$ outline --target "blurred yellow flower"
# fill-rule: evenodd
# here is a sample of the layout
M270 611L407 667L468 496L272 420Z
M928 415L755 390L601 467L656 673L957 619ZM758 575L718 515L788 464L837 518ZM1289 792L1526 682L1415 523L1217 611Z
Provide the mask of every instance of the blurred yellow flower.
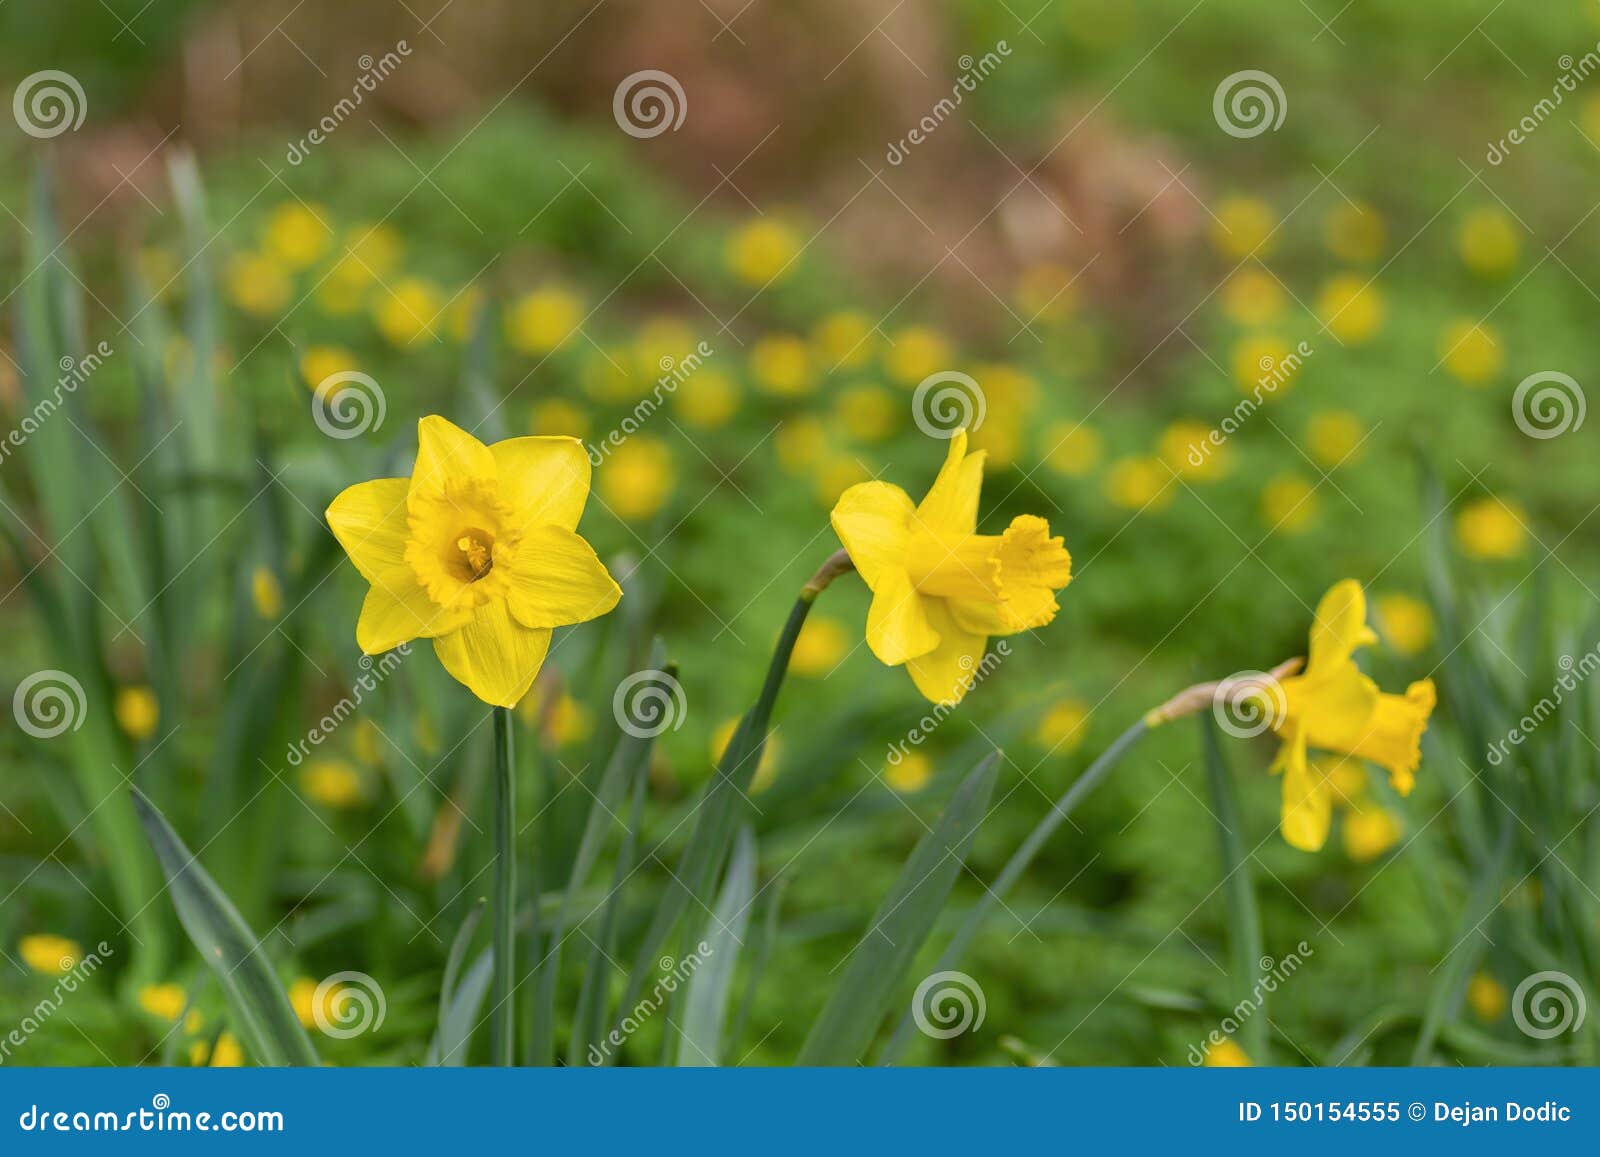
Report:
M1191 420L1180 420L1167 426L1160 437L1159 456L1174 473L1199 481L1214 481L1227 473L1231 462L1231 456L1226 445L1213 444L1211 440L1212 428L1204 423Z
M766 393L784 398L809 394L816 386L816 371L812 361L810 348L802 339L790 334L777 333L764 336L754 344L749 355L749 368L757 387Z
M1458 542L1466 555L1479 559L1502 560L1518 557L1525 552L1527 536L1526 519L1520 507L1493 497L1485 497L1468 503L1457 514L1455 527Z
M932 777L933 767L931 759L919 751L903 752L898 762L890 761L885 768L883 774L885 782L894 790L902 794L913 794L924 789Z
M738 280L748 285L762 287L782 279L792 273L805 244L796 232L778 219L767 217L751 221L737 229L728 239L726 254L728 267Z
M1069 755L1081 745L1090 713L1088 705L1081 700L1074 698L1064 698L1054 703L1041 718L1035 730L1034 736L1037 742L1046 747L1054 754Z
M1341 200L1334 205L1325 216L1323 224L1324 241L1330 252L1339 260L1354 264L1369 264L1381 257L1386 241L1386 225L1380 213L1369 204Z
M1212 1045L1206 1050L1203 1063L1204 1067L1251 1067L1253 1063L1246 1052L1232 1038L1225 1038Z
M831 506L845 489L871 478L870 472L854 455L829 453L813 469L814 492L822 505Z
M357 370L357 362L354 354L340 345L314 344L306 348L299 361L299 368L302 379L309 388L318 393L322 384L333 375Z
M1395 593L1381 596L1375 600L1375 609L1380 633L1391 648L1408 657L1421 653L1432 641L1434 634L1434 623L1430 608L1425 602L1408 595Z
M1367 433L1358 417L1349 411L1330 410L1314 413L1308 423L1306 437L1306 448L1314 459L1330 469L1346 464L1358 453Z
M1127 457L1114 461L1108 469L1103 485L1106 497L1115 505L1124 509L1143 510L1160 510L1170 503L1175 482L1173 474L1159 459L1148 457Z
M1463 383L1475 386L1485 384L1498 376L1504 365L1504 352L1494 332L1484 324L1463 319L1451 322L1443 329L1438 343L1440 360L1451 374Z
M252 571L251 582L251 596L257 614L265 619L274 620L282 614L283 606L282 588L275 573L268 566L258 566Z
M1228 278L1221 292L1221 301L1224 314L1231 320L1243 326L1255 327L1269 323L1279 317L1283 310L1285 296L1277 280L1260 267L1240 268Z
M71 971L83 956L79 945L72 940L51 934L33 934L21 937L18 946L18 952L24 962L35 971L48 975L62 975Z
M546 354L562 345L576 332L583 319L583 304L577 296L564 288L549 286L522 295L511 302L505 314L506 337L511 347L521 353L533 356Z
M774 437L775 450L781 467L790 474L797 475L804 474L828 452L828 440L826 430L821 420L811 415L801 415L784 422Z
M317 995L319 982L309 977L301 976L293 981L288 990L288 998L297 1018L304 1028L323 1030L326 1025L339 1024L338 1003L343 985L331 984L323 994L319 1003Z
M847 490L832 511L832 524L873 596L865 630L868 646L888 666L906 666L918 690L935 703L959 703L981 673L989 635L1007 635L1048 625L1059 609L1055 594L1069 583L1071 559L1060 537L1052 537L1044 518L1019 514L1002 535L975 534L984 460L982 451L968 455L965 430L954 433L944 466L920 506L896 485L880 481L864 482Z
M535 403L531 411L531 433L542 435L561 435L581 439L587 436L590 427L588 411L562 398L552 398Z
M1327 780L1332 793L1333 804L1347 809L1365 797L1368 781L1364 762L1353 756L1311 755L1309 759L1314 768L1314 774L1318 774Z
M1064 320L1074 312L1078 303L1078 294L1074 282L1076 275L1066 266L1052 262L1042 262L1026 267L1019 276L1014 293L1016 304L1022 320L1030 325L1040 322L1050 323Z
M370 280L382 279L398 267L404 245L395 227L381 223L361 223L353 226L345 233L344 244L347 259L352 260L364 276Z
M768 789L776 779L780 750L778 736L774 733L768 733L755 773L750 782L749 793L756 794ZM717 727L713 734L710 750L711 759L714 764L721 759L740 721L736 718L725 721Z
M850 311L841 311L827 314L813 329L810 336L818 357L828 372L863 366L876 351L878 338L871 318L864 314Z
M882 387L874 385L857 385L843 389L837 396L835 410L838 422L851 437L866 442L880 441L894 433L900 424L904 409L902 401Z
M1467 991L1467 1001L1475 1016L1485 1022L1495 1022L1504 1014L1509 1003L1506 989L1491 975L1485 972L1478 972L1470 980Z
M1265 202L1257 198L1244 196L1228 196L1217 204L1212 230L1212 242L1217 252L1224 257L1238 261L1253 256L1264 257L1270 252L1277 219L1271 207Z
M790 671L798 675L810 677L825 675L832 671L849 651L849 636L845 628L838 620L813 613L806 621L795 643L790 662Z
M1326 761L1308 759L1310 750L1350 755L1377 763L1388 772L1392 787L1402 796L1409 795L1420 760L1420 739L1436 701L1434 684L1427 679L1411 683L1404 695L1381 693L1376 683L1359 669L1352 656L1357 648L1378 641L1366 621L1366 601L1359 582L1349 579L1336 583L1318 603L1310 633L1309 654L1303 673L1276 681L1261 691L1263 711L1282 743L1271 770L1284 773L1281 830L1287 842L1304 851L1317 851L1325 844L1334 794ZM1349 814L1344 828L1347 851L1351 851L1352 825L1359 834L1357 844L1365 850L1377 845L1376 821Z
M1300 365L1300 355L1282 339L1272 334L1256 333L1241 337L1232 348L1230 366L1236 384L1242 393L1252 395L1258 392L1266 399L1288 389Z
M1368 862L1384 854L1398 844L1402 834L1401 822L1393 813L1369 801L1351 808L1345 815L1342 831L1342 841L1347 856L1353 861L1360 863Z
M249 314L265 317L281 313L289 303L293 293L293 285L288 269L272 257L248 251L235 254L228 264L225 275L225 282L228 298L235 306Z
M1320 505L1312 484L1297 474L1280 474L1269 480L1263 488L1260 497L1260 516L1270 531L1296 534L1308 529L1317 515Z
M1002 467L1013 464L1021 448L1024 422L1034 411L1037 387L1033 379L1012 364L990 364L975 366L973 374L986 401L986 416L980 427L972 431L971 442L972 448L987 451L989 464Z
M303 269L315 263L327 250L334 236L326 210L296 202L278 205L268 217L263 238L263 250L292 271Z
M356 627L357 642L366 654L382 654L411 639L430 638L444 668L486 703L511 708L525 694L543 663L554 627L584 622L612 610L622 592L576 528L589 492L591 464L581 442L563 437L513 437L490 447L440 416L430 415L418 422L419 447L413 477L381 479L350 486L327 509L328 524L365 579L371 584Z
M639 327L631 343L632 353L641 376L653 382L697 348L697 337L693 329L679 318L670 316L656 316L648 319Z
M1495 205L1484 205L1471 210L1463 219L1458 231L1457 242L1461 259L1470 271L1484 277L1497 277L1505 275L1516 265L1520 250L1520 239L1517 227L1510 215Z
M207 1065L208 1057L210 1067L241 1067L244 1063L244 1053L240 1043L233 1033L224 1031L218 1036L214 1051L210 1049L207 1041L196 1041L191 1044L189 1051L190 1063L195 1066Z
M1047 428L1042 437L1045 464L1054 471L1067 477L1081 478L1093 471L1103 456L1103 441L1098 432L1091 427L1077 423L1061 422Z
M672 492L675 485L676 470L671 452L665 443L647 436L634 435L611 452L598 481L599 493L606 507L618 517L631 522L644 521L658 512Z
M593 718L588 709L569 694L563 693L550 706L543 721L543 737L556 747L564 747L581 742L589 736L593 727Z
M909 326L894 332L884 356L884 367L891 380L905 386L915 386L932 374L944 370L951 369L952 352L949 343L934 329L924 326Z
M715 429L726 425L739 410L740 396L738 385L728 376L714 369L702 368L696 370L677 387L674 393L674 407L688 425L703 429Z
M381 333L393 346L404 347L424 337L432 339L437 337L435 325L442 308L441 295L434 285L419 278L403 278L390 289L380 291L374 310L374 319Z
M113 714L120 728L136 743L141 743L149 739L155 732L159 724L160 712L159 701L153 689L145 684L119 687L114 698Z
M1371 340L1381 327L1384 319L1384 304L1381 294L1373 282L1359 274L1342 274L1327 281L1319 292L1316 311L1330 333L1345 344L1358 345Z
M183 1014L188 1002L187 994L181 985L170 983L144 985L137 991L137 1001L143 1011L167 1023L175 1023Z
M333 809L346 809L358 806L363 799L363 783L357 771L348 763L339 759L319 759L306 764L300 771L299 779L303 793L314 802Z

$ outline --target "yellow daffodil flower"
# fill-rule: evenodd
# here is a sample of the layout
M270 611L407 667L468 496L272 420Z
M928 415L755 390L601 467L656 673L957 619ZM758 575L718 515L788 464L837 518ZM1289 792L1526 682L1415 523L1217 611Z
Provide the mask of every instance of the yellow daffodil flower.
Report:
M43 933L23 936L18 945L18 953L24 962L35 971L48 975L65 974L71 971L82 957L82 950L75 941L52 934Z
M116 693L113 710L117 723L126 734L137 743L145 742L155 733L160 721L160 704L154 690L145 684L118 688Z
M182 986L171 983L143 985L137 992L138 1004L146 1013L168 1023L175 1023L187 1007L188 997Z
M933 769L931 758L921 752L910 751L904 753L898 762L891 762L883 772L884 780L891 789L902 794L912 794L923 790L931 780Z
M1089 474L1098 464L1104 453L1104 440L1096 429L1078 423L1060 422L1046 429L1041 440L1043 460L1050 469L1067 477L1080 478Z
M1456 516L1456 535L1464 553L1473 558L1499 560L1516 558L1525 552L1528 533L1525 516L1520 507L1493 497L1485 497L1468 502Z
M591 466L580 441L565 437L519 437L488 446L440 416L427 416L419 424L419 450L412 478L378 479L342 491L327 510L328 524L360 572L371 584L357 624L357 641L366 654L380 654L414 638L430 638L445 669L487 703L510 708L527 692L544 661L554 627L587 621L614 608L621 591L576 527L589 493Z
M1467 990L1467 1001L1476 1017L1485 1022L1493 1022L1503 1016L1508 1004L1508 996L1505 988L1491 974L1480 972L1472 977Z
M1283 742L1272 769L1284 773L1281 828L1286 841L1301 850L1318 851L1326 841L1334 792L1326 764L1314 766L1308 757L1309 750L1352 755L1377 763L1388 772L1392 787L1403 796L1410 793L1420 758L1420 739L1436 701L1434 684L1426 679L1411 684L1403 695L1381 693L1374 681L1359 670L1352 656L1356 648L1377 642L1377 637L1366 623L1366 598L1356 580L1343 580L1328 591L1317 607L1311 632L1308 663L1301 674L1280 680L1272 694L1273 727Z
M340 759L322 759L310 762L301 770L299 778L302 790L310 799L326 807L344 809L357 806L362 801L363 789L361 777L350 764Z
M1341 410L1330 410L1314 414L1308 423L1306 433L1306 446L1313 457L1324 466L1334 468L1344 465L1358 453L1367 434L1356 414Z
M1059 609L1054 594L1069 583L1071 559L1060 537L1051 537L1046 519L1029 515L1017 516L1002 535L975 534L984 459L983 451L968 454L965 430L953 435L946 462L920 506L898 487L880 480L861 483L844 492L832 512L832 525L874 596L865 628L869 648L887 666L905 665L918 689L933 702L952 705L964 698L991 635L1007 635L1049 624Z

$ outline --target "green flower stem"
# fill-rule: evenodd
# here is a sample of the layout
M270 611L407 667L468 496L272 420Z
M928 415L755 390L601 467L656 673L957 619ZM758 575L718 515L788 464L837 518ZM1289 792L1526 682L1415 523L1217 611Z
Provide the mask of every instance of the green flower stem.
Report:
M492 714L495 760L495 803L494 826L495 860L493 914L493 963L491 1029L492 1063L501 1066L512 1066L514 1049L514 1013L513 990L516 901L514 832L514 768L511 711L503 707L494 707Z

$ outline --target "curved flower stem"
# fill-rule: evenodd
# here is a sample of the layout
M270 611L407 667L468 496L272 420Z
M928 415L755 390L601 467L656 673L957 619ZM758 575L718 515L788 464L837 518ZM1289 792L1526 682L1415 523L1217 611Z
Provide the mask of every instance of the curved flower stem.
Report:
M828 558L802 589L799 598L808 605L839 576L855 569L854 564L846 550L840 549Z
M491 1038L492 1063L505 1067L513 1064L514 1044L514 1020L513 987L516 898L515 877L513 741L511 711L503 707L494 707L492 714L495 767L495 795L494 832L495 858L493 915L493 964Z

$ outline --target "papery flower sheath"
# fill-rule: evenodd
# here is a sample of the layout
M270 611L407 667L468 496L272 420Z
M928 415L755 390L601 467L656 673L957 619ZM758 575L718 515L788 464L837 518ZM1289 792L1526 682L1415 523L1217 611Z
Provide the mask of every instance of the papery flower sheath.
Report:
M614 608L622 591L576 528L590 489L591 464L579 440L568 437L518 437L488 446L440 416L427 416L418 423L419 449L412 477L373 480L346 488L327 509L327 523L370 587L356 626L357 643L366 654L380 654L414 638L430 638L444 668L486 703L511 708L527 693L546 656L553 628L590 620Z
M1272 707L1274 728L1282 743L1272 770L1284 772L1281 830L1288 843L1303 850L1316 851L1323 846L1328 832L1335 785L1328 771L1336 762L1307 758L1310 750L1353 756L1376 763L1387 771L1393 788L1402 796L1410 793L1420 758L1420 739L1436 701L1435 685L1427 679L1411 683L1403 695L1385 693L1358 668L1352 656L1357 648L1379 641L1366 622L1366 602L1361 586L1354 580L1343 580L1330 589L1319 603L1311 630L1307 663L1301 674L1278 681L1281 696Z
M972 683L990 636L1010 635L1050 623L1059 609L1054 593L1069 583L1071 559L1060 537L1051 537L1047 520L1030 514L1016 517L1001 535L980 535L975 532L985 453L967 453L966 431L953 434L945 464L921 504L914 504L905 491L887 482L873 481L852 486L840 496L830 519L853 564L873 593L865 636L872 652L887 666L905 665L920 692L938 704L960 702Z

